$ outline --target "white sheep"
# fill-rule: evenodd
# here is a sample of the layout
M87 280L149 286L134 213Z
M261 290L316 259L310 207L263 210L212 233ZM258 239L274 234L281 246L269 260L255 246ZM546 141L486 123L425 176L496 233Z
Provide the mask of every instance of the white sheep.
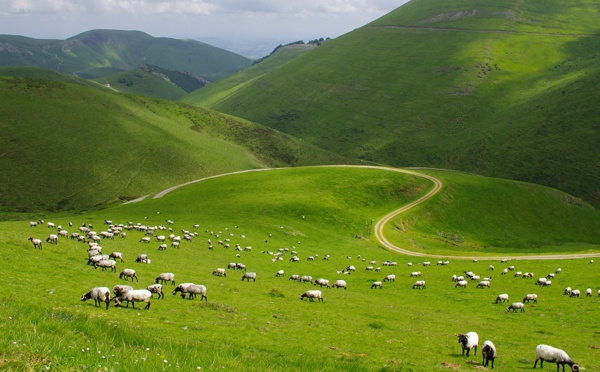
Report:
M495 368L494 367L494 361L497 356L497 353L495 345L489 340L486 340L483 344L482 346L481 353L483 357L482 366L487 367L489 362L491 361L491 369Z
M108 256L111 258L115 259L120 259L121 262L124 262L123 255L121 252L113 252Z
M423 266L430 266L431 264L431 262L425 261L427 262L423 262Z
M278 270L276 273L276 277L279 277L284 276L284 270Z
M390 274L386 276L383 280L384 282L387 281L395 281L395 274Z
M133 282L134 277L138 283L139 281L139 280L135 271L136 270L125 268L127 269L123 269L119 276L119 279L125 279L127 282L128 278L131 278Z
M525 312L524 305L524 303L522 302L514 302L516 303L512 303L508 308L507 312L510 312L511 308L515 313L517 310L521 310L521 312Z
M591 297L592 295L592 290L591 288L587 288L586 291L586 296Z
M304 275L297 280L300 282L308 282L312 284L313 284L312 276L308 275Z
M321 287L325 286L326 288L330 288L329 280L323 278L319 278L314 281L314 284L316 287L317 283Z
M572 290L570 294L570 297L580 297L580 290L578 289L574 289L576 290Z
M37 227L37 225L38 223L34 221L31 221L29 225L31 227Z
M298 281L300 277L298 274L292 274L289 279L290 280Z
M110 308L109 307L110 301L110 292L108 287L94 287L88 292L82 295L81 301L85 301L89 299L93 299L95 303L95 306L100 306L101 301L106 303L106 309Z
M540 277L542 278L538 278L535 284L538 285L542 285L540 286L546 285L544 284L548 281L546 280L548 279Z
M490 281L486 280L482 280L484 281L480 281L477 285L476 288L485 288L483 287L491 288L490 285Z
M532 301L537 304L537 298L538 298L537 294L526 294L522 301L523 303Z
M196 285L193 283L181 283L172 291L172 295L176 295L179 291L180 292L182 297L185 298L185 296L187 288L193 285Z
M166 243L162 243L164 244L160 244L158 248L159 252L161 250L166 250L168 246L167 245Z
M142 237L139 241L139 242L144 243L150 243L150 237Z
M245 278L249 283L249 281L251 278L255 283L256 279L256 273L254 272L246 272L242 277L242 282Z
M174 281L175 274L171 273L162 273L155 279L155 283L163 282L161 283L164 284L165 284L170 281L171 283L171 285L175 285L175 279Z
M378 288L382 289L382 281L376 281L372 283L371 288L371 289Z
M558 372L561 364L564 372L565 368L565 364L569 365L573 372L579 372L579 365L573 362L566 352L560 349L547 345L540 344L536 348L536 356L534 364L534 368L536 368L537 362L540 361L540 368L543 368L543 361L554 363L556 363Z
M347 284L345 280L336 280L332 286L334 288L344 288L346 291L347 287Z
M301 301L302 300L305 298L310 298L308 299L312 302L314 302L315 297L319 301L323 301L322 292L319 290L309 290L300 296Z
M94 264L94 268L96 269L99 267L103 268L102 269L102 271L106 271L106 269L110 268L111 270L111 272L116 272L116 261L112 260L102 260Z
M419 280L414 283L412 288L415 289L425 289L426 287L426 282L423 280Z
M47 243L56 244L58 243L58 236L55 234L51 234L47 237L46 241Z
M455 288L458 287L466 288L468 283L469 282L465 280L461 280L457 282L456 281Z
M499 294L497 297L495 302L496 304L500 302L505 302L509 300L509 295L507 294Z
M146 289L142 289L136 290L127 291L123 293L115 298L116 306L121 306L121 301L127 301L127 308L130 302L132 303L132 307L135 308L135 302L146 302L147 304L144 309L148 310L151 304L150 300L152 296L152 292Z
M222 268L216 268L212 273L212 275L222 276L226 277L226 270Z
M474 349L474 355L476 355L478 344L478 340L479 340L477 332L469 332L465 334L457 334L458 339L458 343L462 346L462 355L465 355L465 350L467 358L471 349Z
M421 272L419 271L414 271L416 272L411 272L410 277L419 277L421 276Z
M30 240L33 244L34 248L39 248L41 251L42 247L42 241L43 240L31 237L27 240Z
M149 264L150 262L150 261L149 257L145 254L139 254L136 259L135 262Z
M570 295L571 291L572 293L572 288L570 287L566 287L564 290L564 295Z
M153 295L154 293L158 294L159 299L163 298L164 300L164 295L163 288L161 284L151 284L153 285L149 285L146 289L150 291Z
M198 285L194 284L185 288L185 292L182 292L182 297L185 297L185 293L188 293L188 300L195 299L198 294L201 295L201 302L203 299L207 302L207 295L206 297L207 289L204 285Z

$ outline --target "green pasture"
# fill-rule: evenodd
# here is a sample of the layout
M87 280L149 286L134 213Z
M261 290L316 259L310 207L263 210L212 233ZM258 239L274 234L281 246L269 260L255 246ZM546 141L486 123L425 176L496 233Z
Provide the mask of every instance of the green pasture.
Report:
M600 371L599 282L596 265L587 259L494 262L450 259L448 266L437 266L435 257L430 267L422 266L423 259L396 254L380 247L372 236L372 224L392 210L427 193L432 183L422 178L381 169L314 167L254 172L218 177L178 189L161 198L68 216L43 213L31 217L60 224L71 233L84 223L99 232L108 228L103 221L171 227L176 235L187 229L198 234L191 242L183 241L180 249L157 250L159 242L140 243L143 232L128 229L126 239L102 240L103 252L123 251L126 263L117 263L117 273L105 272L86 265L86 244L62 238L56 246L45 243L42 250L33 249L28 237L46 238L54 230L43 225L29 228L29 220L0 222L0 258L3 263L4 288L0 296L0 368L10 371L37 370L257 370L381 371L476 370L481 362L480 356L462 357L455 333L477 331L481 342L490 338L499 349L495 369L517 371L532 369L536 345L543 342L563 349L588 371ZM447 211L447 224L463 223L459 229L472 230L471 240L487 241L489 227L476 228L479 220L465 216L476 211L473 206L460 207L466 198L463 191L477 186L482 205L500 189L521 188L533 201L551 196L536 196L541 189L501 180L498 186L480 176L428 171L446 182L441 192L409 215L427 216L432 227L444 223L435 219ZM79 302L80 296L95 286L125 284L117 275L124 267L136 269L140 281L132 286L144 289L160 272L175 272L177 283L192 282L208 286L208 302L171 296L172 285L165 285L165 299L152 299L151 310L95 307L92 302ZM324 302L299 301L299 296L313 285L288 280L291 274L347 280L348 290L322 288ZM538 293L540 303L526 305L526 313L506 313L508 304L493 304L498 293L508 293L512 301L520 301L526 293ZM455 288L450 276L468 271L492 278L492 289L476 289L474 281L465 289ZM562 268L550 287L537 287L534 280L499 274L508 265L540 277ZM226 278L211 275L212 271L231 262L241 262L257 274L256 282L242 282L240 271L228 270ZM567 235L580 252L584 243L598 246L597 233L584 234L576 230ZM597 224L598 216L567 212L574 204L566 204L557 218L579 218L581 223ZM566 286L595 291L592 298L568 298L561 293ZM421 271L428 289L412 290L411 271ZM499 214L497 229L513 229L521 222ZM371 283L395 273L396 282L385 282L382 289L370 289ZM152 262L147 265L133 262L138 253L148 253ZM281 261L272 262L272 254L282 248L288 248ZM505 247L503 254L521 254L521 247ZM357 271L349 275L336 273L351 264ZM410 227L429 235L428 229L417 223ZM521 210L517 204L505 206L514 215ZM293 249L301 260L297 264L289 261ZM372 260L380 272L364 271ZM235 251L235 245L252 247L251 251ZM521 228L526 237L542 233ZM216 241L230 239L228 250ZM397 266L383 266L385 260L397 262ZM285 270L285 277L274 276L279 269ZM535 225L531 230L555 228ZM215 248L207 249L209 238Z

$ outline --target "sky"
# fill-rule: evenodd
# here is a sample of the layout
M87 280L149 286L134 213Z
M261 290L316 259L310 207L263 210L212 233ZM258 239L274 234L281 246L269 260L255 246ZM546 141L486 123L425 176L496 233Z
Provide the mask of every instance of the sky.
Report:
M93 29L139 30L156 37L167 37L198 40L219 39L223 40L266 39L295 41L300 40L307 41L318 38L337 37L364 25L397 8L409 0L0 0L0 34L20 35L40 39L65 39Z

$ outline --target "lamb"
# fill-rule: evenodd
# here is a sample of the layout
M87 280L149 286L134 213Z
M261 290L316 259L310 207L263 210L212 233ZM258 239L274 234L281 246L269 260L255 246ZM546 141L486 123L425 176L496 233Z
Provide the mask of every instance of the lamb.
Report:
M491 369L495 368L494 367L494 361L497 356L497 354L495 346L490 340L486 340L483 344L482 346L481 353L483 357L482 366L487 367L490 360L491 362Z
M554 363L556 363L558 372L561 364L562 366L563 372L565 371L565 364L570 365L572 372L579 372L579 365L573 362L566 352L560 349L547 345L540 344L536 348L536 356L534 364L535 369L539 359L540 363L540 368L543 368L543 361Z
M481 288L486 287L490 288L490 282L486 280L482 280L484 281L480 281L477 285L476 288Z
M111 270L111 272L116 272L116 261L112 260L102 260L94 264L94 268L96 269L99 267L103 268L102 269L102 271L106 271L106 269L110 268Z
M113 252L108 256L111 258L115 259L120 259L121 262L124 262L123 255L121 252Z
M116 306L121 306L121 301L127 301L127 308L130 301L132 304L132 306L135 310L135 302L146 302L147 304L144 309L148 310L151 304L150 299L153 293L146 289L141 289L139 290L135 290L127 291L123 293L115 298Z
M313 303L315 298L322 302L323 301L322 292L319 290L309 290L300 296L301 301L302 300L306 297L307 298Z
M520 309L522 311L520 312L525 312L524 305L524 303L522 302L514 302L516 303L512 303L508 308L507 312L510 312L511 309L515 312Z
M468 283L469 282L465 280L461 280L459 281L455 284L455 288L458 287L466 288L466 287Z
M474 355L476 355L478 344L478 334L475 332L469 332L465 334L457 334L458 339L458 343L461 344L462 350L462 355L465 355L465 349L467 358L471 349L474 349Z
M526 294L522 301L523 303L532 301L537 304L537 294Z
M316 287L317 283L321 287L325 286L326 288L330 288L329 280L323 278L319 278L314 281L314 284Z
M387 281L395 281L395 274L389 274L391 275L387 275L383 280L384 282Z
M334 288L344 288L345 290L347 289L347 285L345 280L336 280L332 286Z
M139 280L135 271L136 270L125 268L127 269L123 269L119 276L120 279L125 279L127 282L128 278L131 278L133 282L134 277L138 283L139 281Z
M175 285L174 274L172 273L162 273L155 279L155 283L163 282L161 283L164 284L165 284L170 281L171 283L171 285Z
M151 284L153 285L149 285L146 289L153 293L154 295L154 293L158 294L158 298L160 299L163 298L164 300L164 294L163 289L161 284Z
M33 244L34 248L39 248L41 251L42 247L42 243L41 239L39 239L31 237L27 240L30 240Z
M415 289L419 289L423 288L424 289L426 288L426 284L424 280L419 280L414 283L412 288Z
M100 306L101 301L106 303L106 309L108 310L110 302L110 292L108 287L94 287L88 292L81 297L81 301L85 301L89 299L94 299L95 306Z
M500 302L505 302L509 300L509 295L507 294L499 294L495 302L496 304Z
M46 241L47 243L56 244L58 243L58 236L55 234L51 234L47 237Z
M382 281L376 281L372 283L371 288L371 289L378 288L382 289Z
M185 292L182 292L182 297L185 297L185 293L188 293L188 300L195 299L198 294L202 295L201 296L201 302L203 299L207 301L207 295L206 297L207 289L204 285L198 285L194 284L189 286L185 289Z
M245 278L249 283L249 281L251 278L255 283L256 279L256 273L254 272L246 272L242 277L242 282Z
M572 290L570 294L570 297L580 297L580 290L578 289L574 289L576 290Z
M212 275L222 276L226 277L226 270L222 268L216 268L212 273Z

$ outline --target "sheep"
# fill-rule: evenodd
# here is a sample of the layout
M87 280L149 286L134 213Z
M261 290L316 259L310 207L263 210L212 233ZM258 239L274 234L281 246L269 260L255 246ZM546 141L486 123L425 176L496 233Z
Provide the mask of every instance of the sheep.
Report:
M279 277L284 276L284 270L278 270L276 273L276 277Z
M580 290L578 289L574 289L576 290L572 290L570 294L570 297L580 297Z
M123 255L121 252L113 252L108 256L111 258L115 259L120 259L121 262L124 262Z
M128 285L115 285L113 288L113 292L115 295L117 297L124 293L128 291L132 291L133 289L134 288Z
M553 279L555 278L555 274L554 273L550 273L545 277L548 279Z
M301 301L302 300L305 298L310 298L308 299L313 303L315 298L322 302L323 301L322 292L319 290L309 290L300 296Z
M387 281L395 281L395 274L389 274L391 275L387 275L383 280L384 282Z
M144 243L150 243L150 237L142 237L139 241L139 242Z
M89 299L94 299L95 306L100 306L101 301L106 303L106 309L108 310L110 302L110 292L108 287L94 287L88 292L82 295L81 301L85 301Z
M41 239L39 239L31 237L27 240L30 240L33 244L34 248L39 248L41 251L42 247L42 243Z
M326 288L330 288L329 280L323 278L319 278L314 281L314 284L316 287L317 283L321 287L325 286Z
M489 270L492 271L494 270L494 266L493 265L489 265Z
M490 283L489 281L483 280L484 281L480 281L477 285L476 288L485 288L483 287L492 288L490 287Z
M47 243L56 244L58 243L58 236L55 234L51 234L47 237L46 241Z
M207 288L203 285L198 285L194 284L189 286L185 289L185 292L182 292L182 297L185 297L185 293L188 293L188 300L195 299L198 294L202 295L201 296L201 302L203 299L208 302L206 294L207 292Z
M347 285L345 280L336 280L332 286L334 288L344 288L345 290L347 289Z
M559 274L563 271L562 270L561 268L557 268L555 271L556 274Z
M511 308L515 313L519 308L521 311L521 312L525 312L524 305L524 303L522 302L517 302L513 303L508 307L507 312L510 312Z
M566 352L562 350L548 345L541 344L536 347L536 356L534 364L534 368L536 368L538 360L540 361L540 368L543 368L543 361L554 363L556 363L557 367L557 372L559 371L560 365L562 365L563 372L565 371L565 364L570 365L572 372L579 372L579 365L573 362Z
M365 271L373 271L374 269L374 267L372 266L367 266L365 269Z
M34 221L31 221L29 225L31 227L37 227L37 225L38 223Z
M414 283L412 288L415 289L422 289L420 288L426 289L426 284L424 280L419 280Z
M163 282L161 283L164 284L165 284L170 281L171 283L171 285L175 285L175 279L174 281L175 274L171 273L161 273L157 278L156 276L155 283Z
M136 274L135 270L126 268L127 269L123 269L119 276L119 279L125 279L127 282L128 278L131 278L133 282L134 277L138 283L139 281L139 280Z
M193 283L183 283L179 285L172 291L172 295L176 295L179 291L181 294L182 298L185 298L185 295L188 287L189 287L196 284Z
M235 270L237 269L237 264L234 262L230 262L227 267L227 268Z
M410 277L419 277L421 276L421 272L419 271L414 271L416 272L411 272Z
M481 353L483 357L482 366L487 367L490 360L491 362L491 369L495 368L494 367L494 361L497 356L497 354L495 346L490 340L486 340L483 344L482 346Z
M572 288L570 287L566 287L564 290L564 295L570 295L571 291L572 293Z
M237 263L236 266L236 270L242 270L246 271L247 269L245 264L241 263Z
M523 303L532 301L537 304L537 294L526 294L522 301Z
M150 291L153 295L154 293L158 294L159 299L163 298L164 300L164 295L163 288L161 284L151 284L153 285L149 285L146 289Z
M538 285L542 285L540 286L546 285L544 284L548 281L547 280L546 278L538 278L535 284Z
M245 278L249 283L249 281L251 278L255 283L256 279L256 273L254 272L246 272L242 277L241 281L242 280L243 282Z
M168 246L167 245L166 243L162 243L164 244L160 244L158 248L159 252L161 250L166 250Z
M304 275L297 280L300 282L308 282L312 284L313 284L312 276L306 275Z
M127 308L130 301L132 304L132 306L135 310L135 302L146 302L145 310L149 309L151 304L150 299L153 293L146 289L142 289L136 290L127 291L123 293L115 298L116 304L115 306L121 306L121 301L127 301Z
M150 260L146 254L139 254L136 259L135 262L149 264L150 262Z
M298 274L294 274L290 276L289 280L291 280L298 281L300 277Z
M506 268L502 270L501 275L505 275L507 274L509 270Z
M222 268L216 268L212 273L212 275L222 276L226 277L226 270Z
M552 281L551 280L547 280L542 286L550 286L552 285Z
M587 288L586 291L586 296L591 297L592 295L592 290L591 288Z
M180 248L180 242L178 241L174 241L171 243L171 247L174 248Z
M356 270L355 266L351 265L347 267L346 270L346 271L353 272Z
M457 287L467 288L466 287L468 283L466 280L462 280L458 281L455 285L455 289Z
M505 302L509 300L509 295L507 294L499 294L497 297L495 302L496 304L500 302Z
M102 269L102 271L106 271L107 267L111 269L111 272L116 272L116 261L112 260L102 260L94 264L94 268L96 269L99 267L103 268Z
M382 289L382 281L376 281L372 283L371 288L371 289L378 288Z
M475 332L469 332L465 334L457 334L458 339L458 343L461 344L462 350L462 355L465 355L465 349L467 358L471 349L474 349L474 355L476 355L478 344L478 334Z
M432 264L430 262L426 261L427 262L423 262L423 266L429 266Z

